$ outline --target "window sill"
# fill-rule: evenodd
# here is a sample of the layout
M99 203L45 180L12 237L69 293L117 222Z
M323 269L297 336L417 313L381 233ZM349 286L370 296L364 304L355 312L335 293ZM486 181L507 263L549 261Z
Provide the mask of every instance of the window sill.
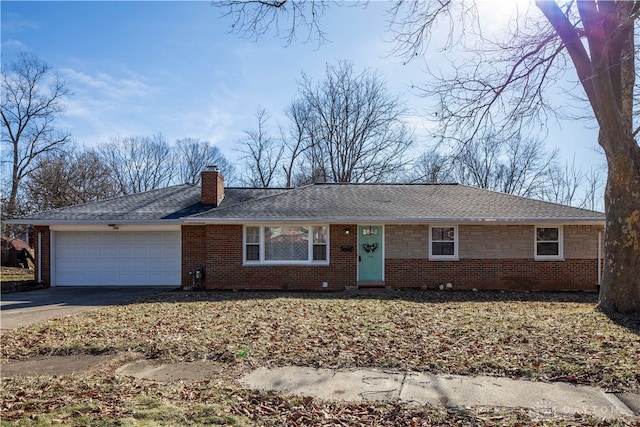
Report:
M329 266L329 261L318 261L314 262L304 261L263 261L265 262L257 261L244 261L242 266Z
M534 256L534 260L537 261L564 261L564 257L560 256Z
M459 257L455 256L430 256L429 259L431 261L458 261L460 260Z

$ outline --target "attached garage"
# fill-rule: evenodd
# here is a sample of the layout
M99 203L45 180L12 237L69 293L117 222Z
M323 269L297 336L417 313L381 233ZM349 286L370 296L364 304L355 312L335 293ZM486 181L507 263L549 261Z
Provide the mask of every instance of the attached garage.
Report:
M113 230L109 231L55 231L52 236L52 285L57 286L180 286L181 270L181 252L180 231L138 231Z

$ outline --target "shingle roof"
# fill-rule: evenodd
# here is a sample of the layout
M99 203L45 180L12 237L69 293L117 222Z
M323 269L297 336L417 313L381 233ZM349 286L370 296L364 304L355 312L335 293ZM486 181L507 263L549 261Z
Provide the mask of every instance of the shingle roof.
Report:
M12 221L16 223L96 222L121 222L177 221L184 217L210 210L213 206L200 203L201 187L189 184L184 184L115 198L37 213L25 216ZM225 192L225 197L220 206L230 206L260 197L264 197L284 191L279 189L227 188Z
M228 207L222 207L194 215L186 220L234 221L245 222L253 220L258 221L311 220L328 222L349 221L401 222L438 221L465 222L481 221L514 222L556 221L561 222L604 222L604 214L597 212L456 184L316 184L290 190L271 196Z
M337 222L457 222L493 221L498 222L604 222L604 214L597 212L456 184L317 184L291 189L225 188L225 198L217 209L200 203L200 187L186 184L122 197L29 215L11 222L18 223L99 222L149 222L153 221L218 222L304 221Z

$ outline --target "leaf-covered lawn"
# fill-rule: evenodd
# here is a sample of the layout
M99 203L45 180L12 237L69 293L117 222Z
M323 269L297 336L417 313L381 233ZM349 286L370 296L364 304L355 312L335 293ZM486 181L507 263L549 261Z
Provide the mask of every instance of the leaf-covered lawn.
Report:
M21 281L33 281L35 277L35 270L13 267L2 266L0 269L0 282Z
M57 377L17 378L3 381L3 398L0 402L1 416L0 424L10 426L42 426L59 425L82 426L193 426L208 425L241 426L285 426L298 427L321 426L386 426L390 427L407 426L570 426L632 427L638 424L632 419L604 420L582 415L541 414L521 409L468 408L464 409L421 406L399 402L326 402L309 397L287 396L276 393L245 390L233 385L222 385L207 381L167 385L155 382L110 376L90 376L86 377Z
M141 352L152 358L171 360L189 360L246 361L253 366L280 365L394 368L441 373L478 374L590 383L617 390L640 391L640 341L638 319L627 319L628 327L622 326L594 309L595 296L587 294L449 293L406 291L380 295L221 293L166 293L154 300L108 308L41 324L2 335L2 358L20 359L38 355L90 353Z
M367 295L348 294L218 293L165 293L153 299L64 318L3 334L0 338L3 361L47 355L141 352L147 357L173 361L209 359L240 370L264 366L291 365L323 367L375 367L458 374L481 374L594 384L615 391L640 392L640 318L634 317L614 321L595 310L595 294L482 293L401 291ZM168 387L106 375L93 386L78 385L78 379L50 379L51 387L66 387L68 396L80 393L88 403L75 414L53 408L45 411L56 416L100 417L107 407L117 406L107 418L148 417L148 410L141 411L136 405L157 407L152 424L220 423L229 424L302 425L332 425L327 420L345 419L344 425L359 425L355 420L373 420L362 425L384 425L392 419L405 420L407 425L432 425L423 420L453 420L452 423L488 425L536 422L536 417L521 411L479 413L454 412L438 408L416 408L400 404L337 404L291 401L277 394L257 394L225 385L182 385L183 391L161 391ZM32 412L23 408L35 392L24 382L45 380L10 379L2 382L2 395L15 395L18 390L26 390L24 399L5 401L2 412L22 419L43 409L34 403ZM117 396L130 388L143 387L117 405L103 402L98 396ZM596 425L597 421L569 419L561 422ZM154 388L145 404L137 402L149 387ZM207 411L201 408L208 406L212 419L197 421ZM39 385L41 396L47 396L47 388ZM202 387L217 396L203 395ZM552 416L551 425L560 420ZM63 380L73 384L60 385Z

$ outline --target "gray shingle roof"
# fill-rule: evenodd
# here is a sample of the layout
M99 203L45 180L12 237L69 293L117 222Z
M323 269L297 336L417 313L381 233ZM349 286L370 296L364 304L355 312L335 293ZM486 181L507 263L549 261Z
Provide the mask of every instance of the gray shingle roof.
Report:
M290 190L271 196L228 207L222 207L195 215L185 220L237 221L241 222L256 221L312 220L330 222L349 221L402 222L437 221L465 222L484 221L509 222L592 222L604 222L604 214L597 212L456 184L316 184Z
M29 215L11 222L31 224L38 223L45 224L83 222L168 222L172 221L223 222L298 221L337 222L467 222L485 221L506 222L604 222L604 214L597 212L455 184L318 184L291 189L225 188L225 198L217 209L200 203L200 187L186 184Z
M213 206L200 203L200 186L185 184L120 197L32 214L16 219L11 222L28 224L34 223L81 222L122 222L177 221L184 217L210 210ZM264 197L284 191L279 189L227 188L221 206L230 206L260 197Z

